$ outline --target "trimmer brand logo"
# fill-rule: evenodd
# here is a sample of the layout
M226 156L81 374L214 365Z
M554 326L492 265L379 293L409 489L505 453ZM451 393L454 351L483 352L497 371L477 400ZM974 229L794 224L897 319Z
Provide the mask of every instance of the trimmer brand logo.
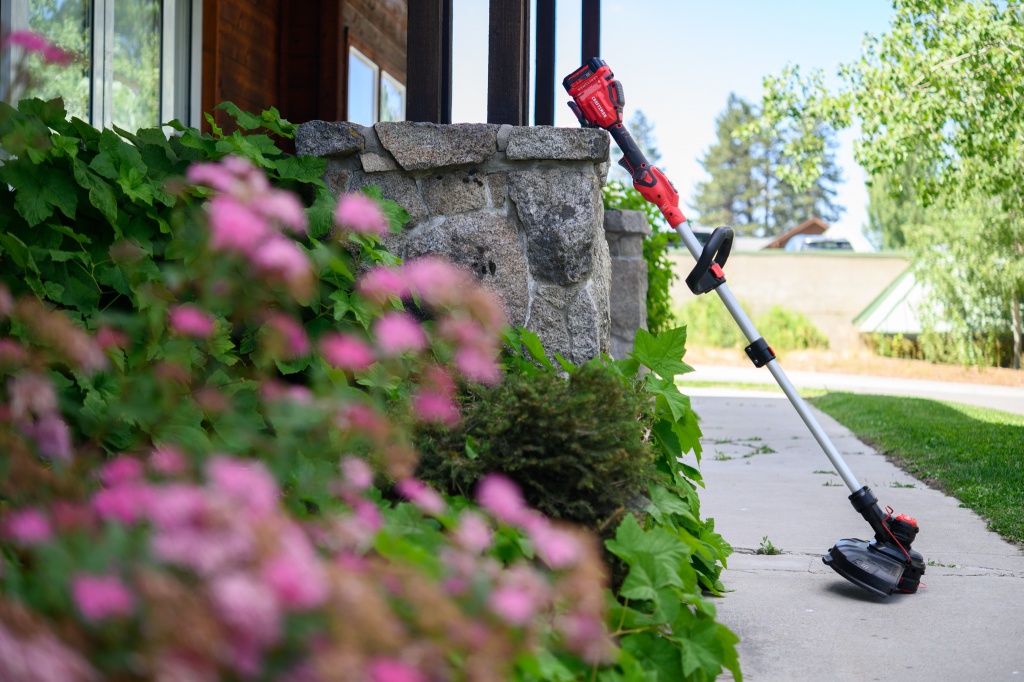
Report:
M602 117L607 116L607 113L605 109L601 104L599 99L596 96L592 97L592 101L598 110Z

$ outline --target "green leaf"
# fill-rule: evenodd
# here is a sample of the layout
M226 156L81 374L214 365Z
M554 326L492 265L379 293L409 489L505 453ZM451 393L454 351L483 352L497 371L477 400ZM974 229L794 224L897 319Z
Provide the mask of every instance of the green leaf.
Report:
M542 344L537 334L527 329L523 328L519 330L520 340L525 347L532 358L535 361L551 371L556 371L554 366L547 357Z
M290 156L277 161L276 170L280 178L293 180L308 184L322 184L321 178L326 166L326 159L319 157L310 156L294 157Z
M685 353L686 331L685 326L665 331L656 336L641 328L637 330L634 342L634 350L630 355L649 368L664 379L673 380L676 375L694 371L692 367L683 363L681 359Z
M224 110L234 119L238 126L244 130L252 130L263 127L263 120L259 117L253 114L243 111L237 106L231 102L226 101L214 107L217 110Z
M336 200L333 194L326 187L318 187L316 191L316 198L312 205L307 209L308 227L308 234L311 239L322 239L330 233L334 225L333 218Z
M39 270L33 258L29 249L17 236L7 233L0 233L0 247L2 247L2 251L10 255L19 268L30 270L38 274Z
M682 394L674 381L654 376L647 376L647 390L657 396L659 411L666 417L670 415L673 421L683 421L691 411L690 400L688 396Z

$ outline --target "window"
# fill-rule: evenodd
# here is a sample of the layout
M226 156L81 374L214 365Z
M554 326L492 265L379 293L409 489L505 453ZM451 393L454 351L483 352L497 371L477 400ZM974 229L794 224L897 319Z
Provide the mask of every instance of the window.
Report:
M379 121L401 121L405 119L405 86L394 77L382 69L368 57L354 47L350 47L348 63L348 103L347 120L365 126L369 126Z
M2 21L11 30L29 30L43 35L56 45L79 56L70 67L47 65L33 57L28 63L33 85L16 96L62 97L70 114L99 127L115 125L130 131L143 127L154 127L175 117L188 125L199 125L199 110L202 0L4 0ZM0 71L5 87L12 82L13 64L8 60Z

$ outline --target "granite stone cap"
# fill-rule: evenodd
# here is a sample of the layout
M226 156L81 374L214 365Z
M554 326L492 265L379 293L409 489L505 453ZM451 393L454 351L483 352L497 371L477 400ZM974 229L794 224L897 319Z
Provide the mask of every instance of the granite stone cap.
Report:
M633 234L644 236L650 236L652 232L645 215L642 211L634 210L606 210L604 216L604 228L606 232Z
M373 125L382 146L390 153L401 167L407 171L441 168L451 166L479 164L497 151L497 133L499 126L495 124L442 124L411 122L381 122Z
M510 131L505 151L508 158L514 160L577 160L606 161L609 157L609 136L605 131L598 129L572 128L563 128L547 126L516 126Z
M365 149L365 140L362 126L347 122L330 122L319 120L314 120L299 125L295 134L296 153L300 156L335 157L346 157Z

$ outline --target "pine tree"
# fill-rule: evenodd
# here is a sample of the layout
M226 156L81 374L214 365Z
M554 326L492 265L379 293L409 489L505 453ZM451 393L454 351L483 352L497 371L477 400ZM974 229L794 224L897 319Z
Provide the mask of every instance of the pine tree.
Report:
M829 129L820 126L815 133L826 140L827 151L824 171L808 189L800 192L779 177L779 169L789 162L785 154L788 132L777 129L766 133L752 125L761 115L755 105L731 93L726 108L716 120L717 139L700 162L711 178L697 184L692 204L700 216L698 222L706 226L729 225L742 235L770 236L779 234L814 216L828 222L836 221L843 209L834 203L835 186L840 180L840 170L834 163L834 136Z

